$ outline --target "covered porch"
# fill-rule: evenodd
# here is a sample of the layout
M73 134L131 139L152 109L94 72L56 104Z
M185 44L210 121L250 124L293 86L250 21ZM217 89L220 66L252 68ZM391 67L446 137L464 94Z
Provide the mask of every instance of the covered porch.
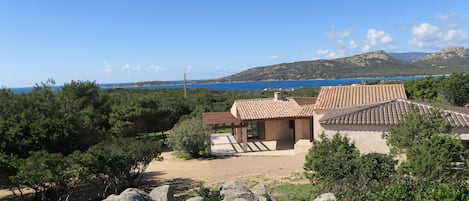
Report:
M312 138L312 118L284 118L264 120L260 120L242 121L236 118L229 112L215 112L211 113L203 113L203 121L210 129L207 135L210 140L210 153L218 155L228 155L246 153L253 154L272 155L293 155L297 152L305 152L297 150L307 150L310 146ZM228 128L231 132L223 134L211 134L218 129L225 129ZM275 152L273 153L263 153L265 152Z
M211 134L211 150L212 154L217 155L295 155L294 145L294 141L290 140L263 140L253 139L249 138L246 143L246 151L244 151L243 146L244 143L239 143L231 133L225 133L221 134Z

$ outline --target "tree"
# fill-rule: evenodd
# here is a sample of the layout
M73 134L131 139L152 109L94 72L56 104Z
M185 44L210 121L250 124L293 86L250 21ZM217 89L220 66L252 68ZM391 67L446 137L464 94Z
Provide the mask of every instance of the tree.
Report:
M306 158L304 166L305 174L314 186L319 187L324 192L332 192L341 200L372 200L373 191L385 186L391 175L395 173L394 168L396 161L389 155L377 153L372 153L361 156L358 150L353 143L350 143L348 137L342 137L338 132L330 139L323 134L320 141L314 143Z
M418 177L436 181L439 180L444 180L456 176L458 176L455 173L463 169L458 168L453 164L458 161L466 166L465 163L469 156L467 151L459 140L455 139L451 136L445 135L434 135L422 144L411 147L407 150L407 160L400 166L400 170L405 173Z
M67 153L71 153L75 150L85 151L91 146L107 138L107 134L110 127L108 120L111 110L110 103L110 99L108 95L101 92L99 87L95 82L85 81L71 81L71 82L63 86L57 95L62 106L61 111L64 115L64 132L70 133L67 141L72 142L68 145L70 150Z
M115 136L120 137L124 137L135 136L142 133L156 132L161 131L165 128L169 121L167 117L169 112L160 108L160 104L156 96L147 96L145 97L139 97L127 103L123 103L116 105L112 108L112 112L109 118L109 122L111 126L111 131Z
M357 175L359 167L359 163L358 163L360 155L358 150L353 143L350 143L348 137L342 137L338 132L330 139L323 134L320 136L321 140L319 142L315 141L306 158L304 168L306 175L311 182L320 181L334 183L348 178Z
M117 193L120 185L124 180L126 184L125 186L136 187L140 180L143 173L153 159L160 159L159 157L161 153L161 142L151 141L152 140L143 141L132 138L119 138L103 141L91 147L86 152L82 153L78 151L69 156L73 159L74 163L80 164L83 169L79 178L95 185L100 191L98 197L104 198L110 189L114 189L113 193Z
M391 146L391 152L396 154L399 153L403 153L411 147L419 145L423 143L432 136L438 134L454 134L454 128L446 121L442 118L440 113L436 108L427 114L421 114L417 108L411 108L411 109L400 123L389 128L389 132L382 135L387 140L387 144Z
M414 100L428 102L433 102L437 101L440 95L441 91L441 84L444 80L444 78L439 78L429 77L427 78L414 80L405 84L405 90L407 94L408 97Z
M18 186L23 185L27 186L35 190L36 199L46 200L46 193L49 193L53 188L67 186L68 180L71 179L71 175L67 174L67 169L68 165L62 154L56 153L51 154L43 150L31 153L31 156L26 159L20 160L17 174L11 177L12 180L17 183ZM17 188L21 190L21 187Z
M371 153L361 156L360 163L361 170L360 171L366 179L370 180L381 181L390 177L395 171L395 166L397 165L397 161L393 159L390 155L377 153Z
M192 117L194 118L186 119L179 123L172 129L168 139L169 145L171 147L182 154L186 154L190 157L199 157L207 154L205 151L210 144L207 144L208 138L207 131L208 133L208 127L204 126L202 120L199 118Z
M453 73L443 82L442 87L442 92L444 96L448 103L452 105L459 106L463 106L467 103L469 103L469 74L463 73Z

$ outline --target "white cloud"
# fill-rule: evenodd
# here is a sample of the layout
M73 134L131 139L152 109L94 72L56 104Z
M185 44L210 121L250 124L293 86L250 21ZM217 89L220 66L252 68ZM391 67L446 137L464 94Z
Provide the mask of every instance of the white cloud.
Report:
M316 52L317 55L325 55L329 53L330 51L329 50L317 49Z
M432 25L428 23L422 23L412 27L412 37L408 44L416 46L420 48L431 49L438 49L452 45L460 45L465 42L469 39L469 35L464 31L455 26L443 27L439 27L435 25Z
M112 73L112 68L110 64L106 61L105 61L104 65L104 69L105 73L109 74Z
M347 37L351 35L352 31L351 29L346 29L342 31L336 31L336 30L335 26L332 26L332 30L328 32L325 32L324 35L328 40L334 40Z
M122 70L126 72L129 75L137 75L135 74L144 75L150 73L151 73L155 74L167 70L157 65L142 66L138 64L139 65L137 65L126 64L122 66Z
M161 67L156 65L150 65L149 67L145 68L145 70L151 72L158 73L162 71L163 71L165 70Z
M193 66L191 65L189 65L186 67L186 71L185 72L187 73L192 71L193 70Z
M349 41L349 48L352 50L356 49L358 46L355 41L356 40L353 40Z
M450 13L440 14L435 16L436 19L443 21L449 21L462 20L467 19L468 16L467 15L463 15L456 12L448 12Z
M393 40L390 34L383 32L385 31L373 29L368 29L365 40L363 42L364 47L362 49L364 52L369 51L377 47L384 45L389 45L391 44Z
M274 55L270 56L270 59L273 60L278 60L282 59L282 57L277 55Z
M316 53L315 59L318 58L322 58L331 59L338 58L338 54L335 52L328 50L321 49L317 49L315 53Z

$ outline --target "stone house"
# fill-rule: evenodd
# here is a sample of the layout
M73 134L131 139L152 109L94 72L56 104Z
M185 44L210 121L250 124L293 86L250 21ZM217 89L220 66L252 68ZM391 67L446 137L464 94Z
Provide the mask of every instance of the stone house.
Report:
M384 132L388 132L390 126L398 124L413 107L421 113L427 113L436 108L431 104L402 99L396 99L377 103L367 104L330 110L319 119L319 126L318 130L325 133L327 136L331 136L338 132L354 141L361 153L369 153L371 152L386 153L390 150L382 136ZM439 109L441 116L456 128L456 132L467 148L469 144L469 109L464 107L444 106Z
M232 132L238 142L242 144L243 151L247 151L247 144L248 138L258 140L290 141L291 143L295 143L301 140L306 140L309 142L313 140L313 108L316 98L312 97L300 97L296 98L286 97L282 97L280 92L275 92L273 98L251 99L236 100L232 106L230 112L218 112L204 113L202 116L205 124L210 125L214 128L229 127L233 129Z

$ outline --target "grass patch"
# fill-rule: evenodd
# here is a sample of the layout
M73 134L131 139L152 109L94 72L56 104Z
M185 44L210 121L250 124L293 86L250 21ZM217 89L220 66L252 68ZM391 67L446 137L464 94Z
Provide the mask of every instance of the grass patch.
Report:
M275 197L276 197L278 201L285 201L296 200L301 201L306 200L304 201L310 200L311 193L313 192L313 188L311 184L296 184L286 183L282 183L271 187L270 188L274 196Z
M219 129L215 130L216 131L212 133L214 134L229 133L233 132L232 131L232 129L230 128L224 128L223 129Z

